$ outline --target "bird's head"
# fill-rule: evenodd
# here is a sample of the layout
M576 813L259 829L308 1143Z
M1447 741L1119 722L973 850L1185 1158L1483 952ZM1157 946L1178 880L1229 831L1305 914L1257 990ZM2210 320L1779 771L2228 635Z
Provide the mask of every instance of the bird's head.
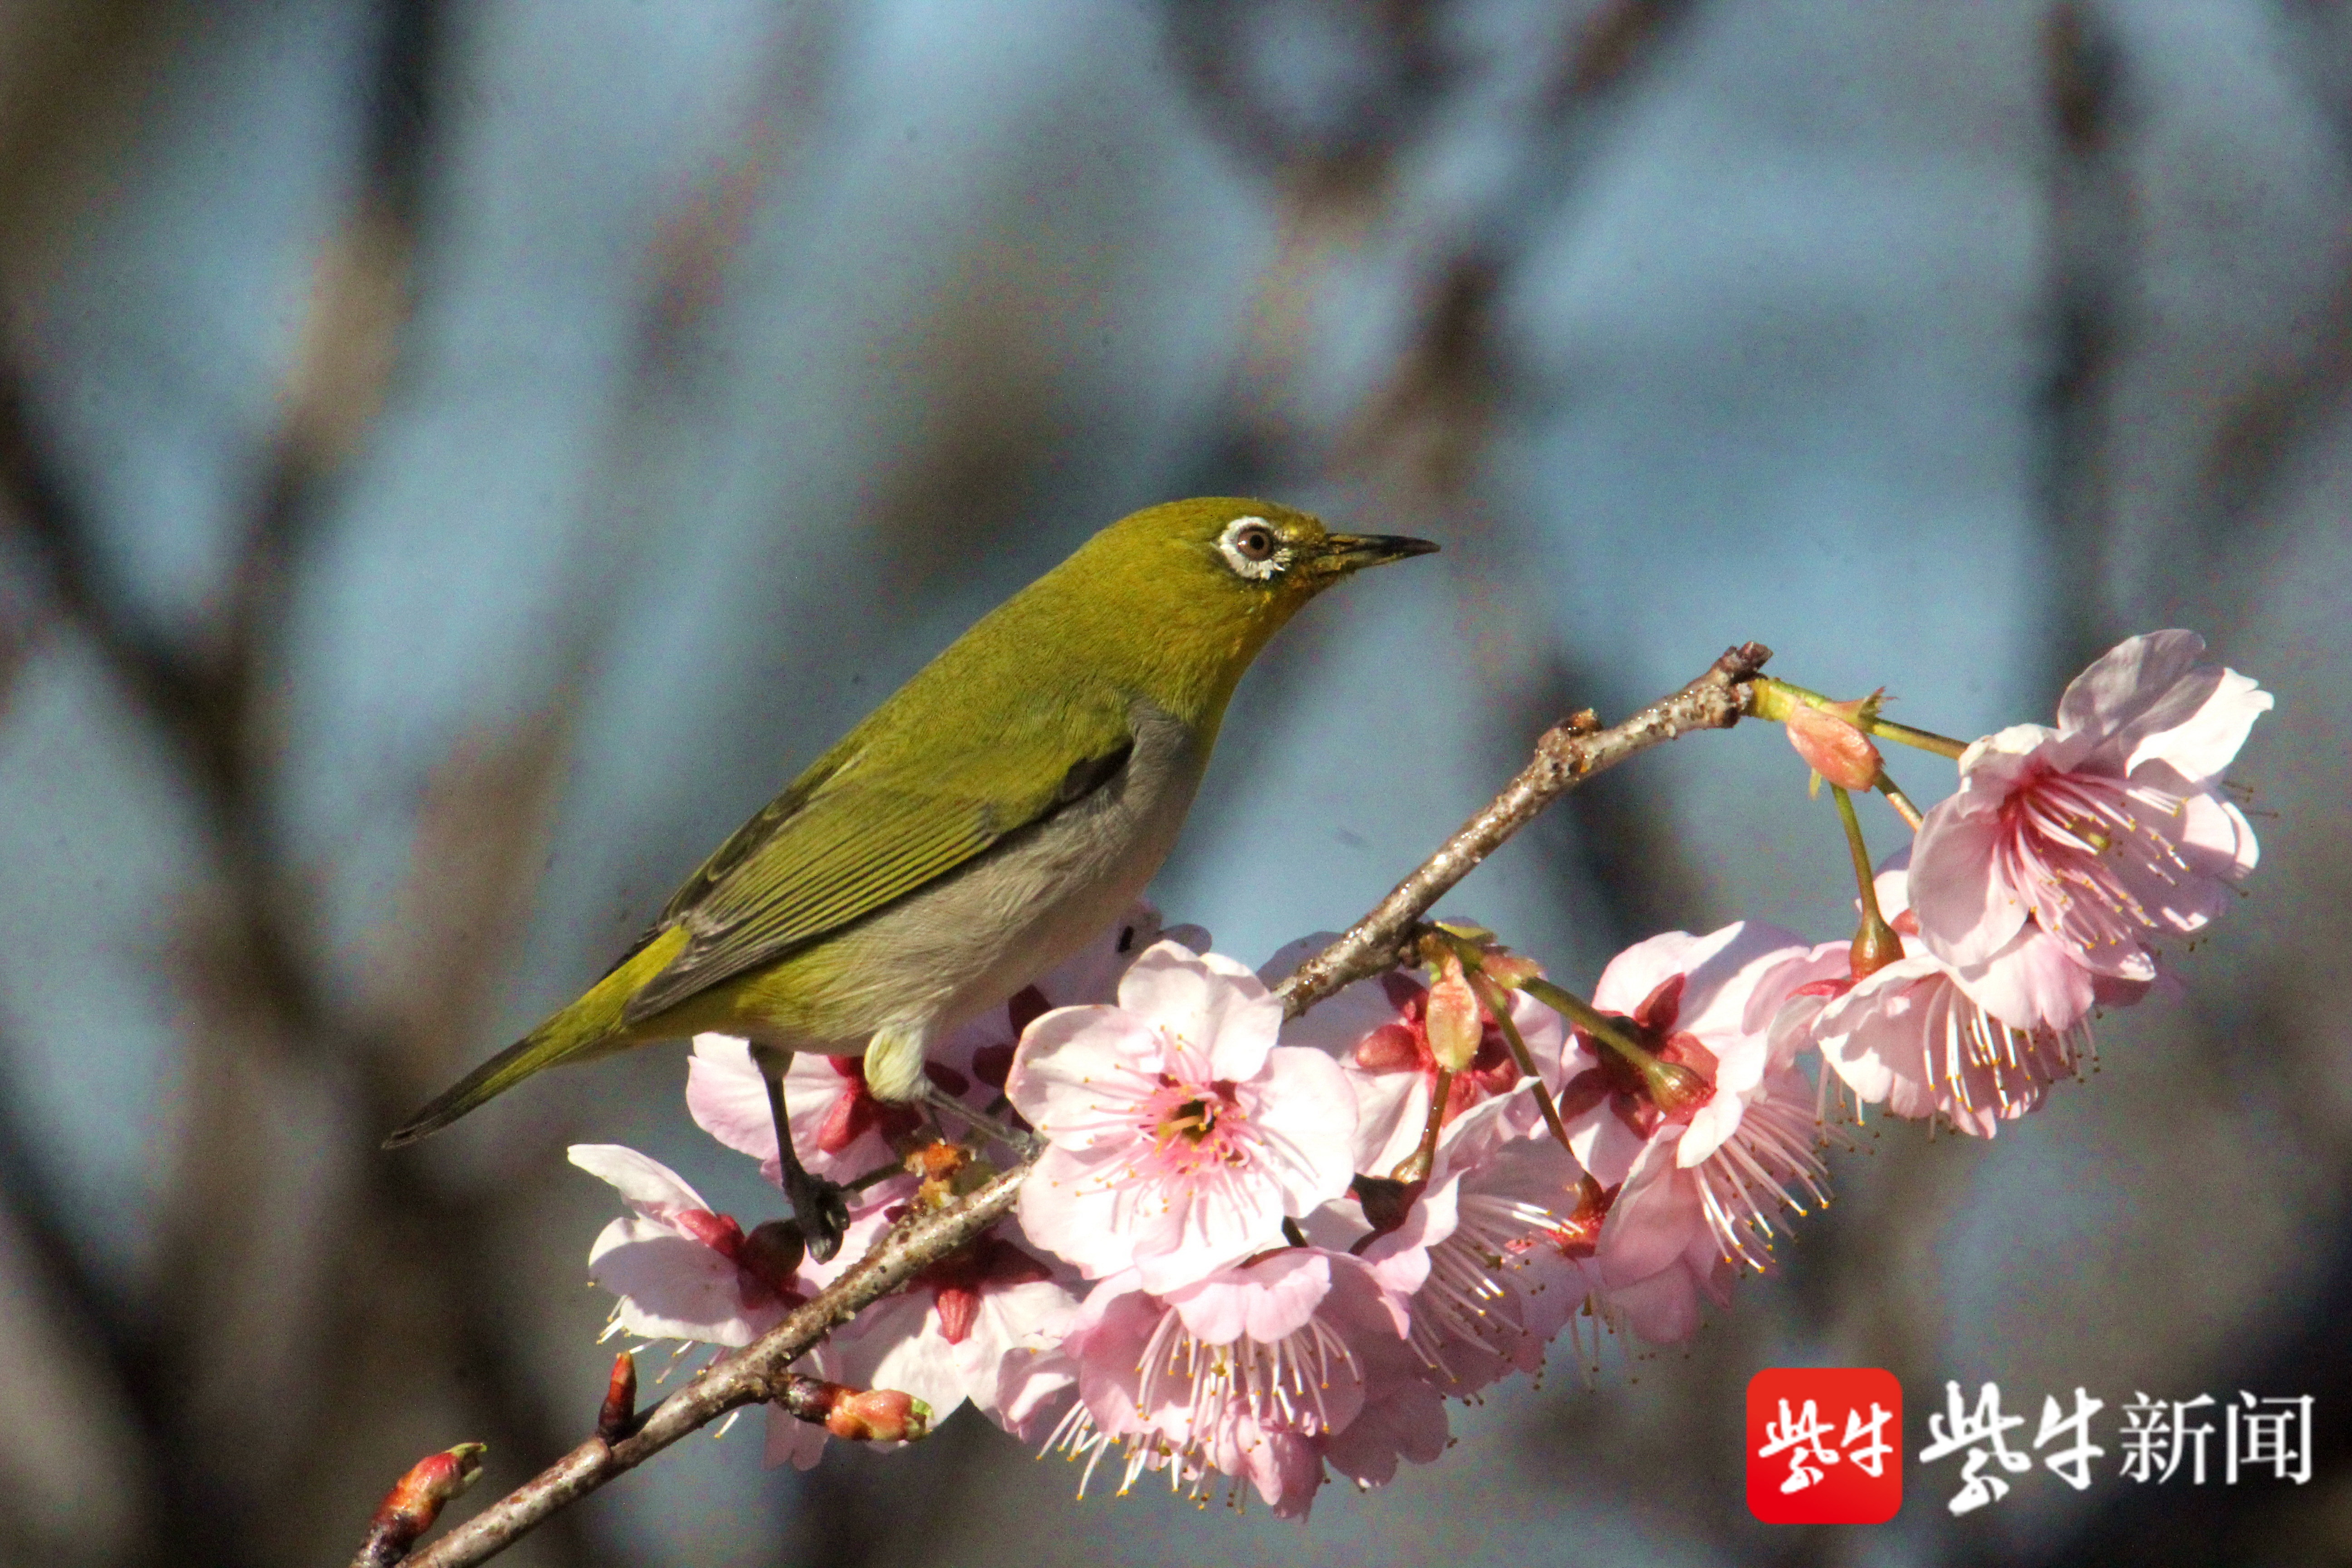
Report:
M1059 570L1101 615L1096 621L1097 637L1144 658L1171 677L1202 680L1226 692L1275 632L1300 607L1329 586L1362 569L1433 552L1436 544L1411 537L1336 533L1309 513L1256 499L1213 497L1171 501L1132 514L1098 533Z

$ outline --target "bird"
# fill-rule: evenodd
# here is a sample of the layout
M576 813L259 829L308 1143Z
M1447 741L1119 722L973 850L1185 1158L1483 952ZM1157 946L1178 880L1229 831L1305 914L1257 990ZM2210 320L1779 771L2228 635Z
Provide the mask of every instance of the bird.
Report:
M1436 551L1425 539L1332 532L1314 515L1258 499L1205 496L1152 506L1122 518L972 626L748 820L677 889L651 926L587 992L425 1105L385 1139L386 1149L414 1143L545 1068L709 1030L746 1038L767 1082L788 1198L812 1257L831 1258L847 1224L843 1192L801 1166L784 1117L782 1077L795 1051L861 1058L869 1091L887 1102L924 1099L928 1047L959 1021L1003 1002L1118 917L1164 862L1192 805L1237 682L1268 641L1306 603L1356 571Z

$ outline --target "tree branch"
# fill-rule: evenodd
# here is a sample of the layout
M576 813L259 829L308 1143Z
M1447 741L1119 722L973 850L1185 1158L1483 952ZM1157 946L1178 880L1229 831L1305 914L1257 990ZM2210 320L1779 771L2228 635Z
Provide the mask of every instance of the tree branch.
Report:
M1484 859L1554 802L1589 778L1651 747L1696 729L1730 729L1746 707L1745 685L1771 656L1769 648L1751 642L1727 650L1706 672L1675 693L1654 702L1617 726L1601 729L1589 709L1564 720L1540 737L1531 761L1502 791L1338 941L1307 962L1277 988L1293 1017L1350 983L1400 963L1413 924Z
M1029 1166L1025 1163L1003 1173L957 1202L906 1218L842 1278L742 1352L714 1362L655 1409L635 1431L615 1441L593 1436L535 1478L406 1561L410 1568L459 1568L485 1561L561 1510L732 1410L768 1401L785 1385L789 1365L868 1305L902 1287L919 1271L969 1246L1012 1210ZM1696 730L1731 728L1745 710L1746 686L1769 657L1769 649L1751 642L1729 649L1701 677L1615 726L1602 729L1589 710L1571 716L1541 736L1529 764L1360 921L1276 987L1294 1017L1343 986L1396 963L1412 926L1486 856L1582 781L1659 743Z

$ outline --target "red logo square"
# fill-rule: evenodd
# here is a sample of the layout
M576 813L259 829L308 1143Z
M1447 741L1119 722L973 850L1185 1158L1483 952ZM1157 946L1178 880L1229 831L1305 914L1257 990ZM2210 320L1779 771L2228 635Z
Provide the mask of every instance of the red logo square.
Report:
M1759 1372L1748 1383L1747 1400L1747 1489L1750 1512L1766 1523L1879 1523L1890 1520L1901 1510L1904 1445L1901 1386L1892 1373L1877 1368L1775 1368Z

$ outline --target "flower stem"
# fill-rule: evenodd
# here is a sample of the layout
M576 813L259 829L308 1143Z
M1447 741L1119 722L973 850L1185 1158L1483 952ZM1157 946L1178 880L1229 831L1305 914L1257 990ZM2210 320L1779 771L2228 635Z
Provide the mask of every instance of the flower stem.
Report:
M1843 826L1857 881L1862 915L1852 946L1852 971L1858 979L1901 959L1904 952L1900 937L1885 920L1875 895L1874 878L1868 849L1849 793L1833 784L1830 787Z
M1538 978L1526 981L1521 988L1561 1014L1587 1034L1609 1047L1637 1068L1646 1068L1658 1059L1619 1026L1620 1021L1551 982Z
M1924 819L1918 809L1882 769L1875 784L1876 789L1885 797L1890 805L1915 834L1922 827Z
M1548 980L1529 979L1521 987L1561 1013L1593 1037L1607 1044L1640 1073L1653 1102L1668 1113L1704 1102L1713 1090L1709 1080L1687 1067L1664 1058L1643 1047L1620 1026L1623 1020L1603 1013Z
M1465 965L1465 973L1496 1019L1520 1070L1533 1085L1535 1096L1548 1128L1564 1151L1570 1149L1569 1137L1552 1096L1511 1014L1508 997L1483 970Z
M1507 990L1484 970L1478 945L1440 926L1433 928L1462 959L1465 977L1499 1026L1521 1072L1532 1082L1538 1107L1549 1130L1565 1151L1570 1149L1569 1137L1551 1093L1512 1016Z
M1791 683L1759 674L1752 681L1748 712L1756 718L1784 721L1789 708L1796 703L1826 708L1833 706L1831 699ZM1853 721L1866 733L1956 760L1966 751L1969 743L1875 716Z
M1409 1184L1426 1181L1433 1166L1434 1150L1444 1125L1445 1112L1454 1073L1440 1067L1433 1085L1431 1103L1422 1140L1415 1152L1402 1162L1390 1173L1390 1180Z

